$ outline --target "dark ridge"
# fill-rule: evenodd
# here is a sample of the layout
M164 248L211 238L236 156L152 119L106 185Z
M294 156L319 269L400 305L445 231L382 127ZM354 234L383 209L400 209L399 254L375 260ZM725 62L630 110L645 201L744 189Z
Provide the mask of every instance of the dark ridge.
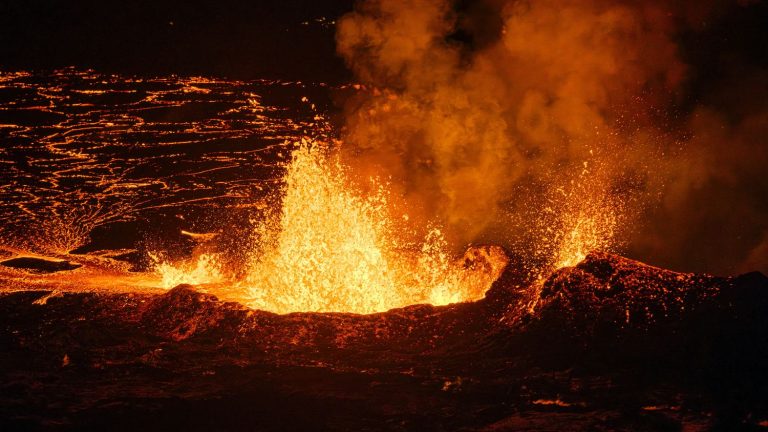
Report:
M0 264L8 267L22 269L37 273L52 273L77 269L82 266L80 264L72 263L68 261L56 261L39 258L27 257L21 257L17 258L14 258L0 262Z
M40 291L0 293L0 427L4 430L171 430L382 430L605 431L757 430L768 417L768 278L755 272L732 279L672 272L613 255L592 254L579 265L556 272L542 286L542 298L532 311L530 301L537 286L520 284L511 267L482 301L439 307L419 305L368 315L341 313L296 313L284 315L249 309L183 285L162 294L64 293L40 302Z

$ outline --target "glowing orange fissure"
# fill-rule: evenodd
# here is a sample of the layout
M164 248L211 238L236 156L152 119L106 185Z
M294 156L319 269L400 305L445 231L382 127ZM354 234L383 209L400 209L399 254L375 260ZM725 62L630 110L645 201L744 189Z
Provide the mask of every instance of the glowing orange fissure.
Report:
M365 196L352 184L339 160L327 154L327 146L304 139L294 149L283 178L282 205L263 220L253 223L254 247L248 253L247 273L233 281L228 278L216 253L201 254L190 261L171 264L153 256L164 287L169 288L182 283L202 285L214 292L225 285L228 295L252 307L279 313L302 311L372 313L413 304L426 303L440 305L481 299L508 263L502 248L470 249L463 258L451 258L443 233L433 226L420 244L411 244L400 241L405 225L396 223L389 213L387 189L372 178L374 193Z

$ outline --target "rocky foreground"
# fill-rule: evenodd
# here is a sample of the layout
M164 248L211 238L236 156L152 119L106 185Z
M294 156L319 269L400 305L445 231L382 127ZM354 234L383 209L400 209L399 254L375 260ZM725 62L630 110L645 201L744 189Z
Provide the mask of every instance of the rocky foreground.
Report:
M593 254L577 266L559 270L541 286L526 286L509 268L480 302L439 307L419 305L373 315L299 313L282 315L248 309L182 285L164 294L118 293L61 293L37 290L0 293L0 430L412 430L525 431L768 430L768 278L756 272L732 278L674 273L612 255Z

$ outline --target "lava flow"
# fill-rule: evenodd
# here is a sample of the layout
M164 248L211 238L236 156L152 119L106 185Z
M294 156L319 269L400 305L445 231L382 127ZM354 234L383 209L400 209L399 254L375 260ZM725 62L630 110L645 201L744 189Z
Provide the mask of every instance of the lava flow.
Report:
M170 288L186 283L229 300L272 312L323 311L370 313L421 303L440 305L481 299L509 261L501 247L478 245L458 254L462 244L451 244L439 221L418 222L389 178L357 178L344 161L337 142L329 138L330 125L302 93L318 90L300 83L244 82L200 78L166 78L140 79L64 69L47 76L11 72L2 76L6 99L0 100L8 123L1 125L10 154L28 155L29 165L7 163L14 177L0 191L3 201L0 211L3 256L14 261L0 269L8 286L20 288L33 284L68 291ZM593 198L602 196L586 166L577 182L559 188L539 215L532 215L526 223L538 224L535 255L524 271L541 280L557 268L578 263L591 249L611 250L615 207ZM301 101L299 109L269 106L256 91ZM45 272L39 268L68 266L70 261L76 270Z

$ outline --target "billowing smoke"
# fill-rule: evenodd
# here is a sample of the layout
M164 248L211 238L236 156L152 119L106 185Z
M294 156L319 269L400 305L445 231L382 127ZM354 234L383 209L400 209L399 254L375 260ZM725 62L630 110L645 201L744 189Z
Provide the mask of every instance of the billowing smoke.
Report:
M766 166L766 150L755 156L755 140L765 140L766 115L749 112L730 119L692 94L696 93L697 67L685 55L682 37L706 33L710 20L729 9L751 7L723 2L697 2L570 0L493 0L456 2L448 0L361 0L354 11L338 21L337 49L366 89L346 103L346 124L342 155L358 174L387 177L406 199L409 213L417 222L441 222L456 245L493 240L529 254L543 243L548 228L563 231L563 221L547 216L568 210L564 217L572 221L576 212L594 220L613 212L609 219L625 229L618 238L629 241L628 250L643 259L680 268L728 271L743 261L765 270L768 264L768 222L759 220L768 210L755 208L755 187L767 191L765 177L749 179L743 174ZM722 231L706 232L718 216L718 212L751 224L752 244L721 239ZM733 258L718 267L704 257L714 250L703 249L692 255L687 247L697 234L730 244ZM697 202L711 185L718 193L718 204ZM727 196L725 184L744 189L746 181L754 181L748 192ZM726 202L738 200L736 211ZM710 205L718 211L700 211Z

